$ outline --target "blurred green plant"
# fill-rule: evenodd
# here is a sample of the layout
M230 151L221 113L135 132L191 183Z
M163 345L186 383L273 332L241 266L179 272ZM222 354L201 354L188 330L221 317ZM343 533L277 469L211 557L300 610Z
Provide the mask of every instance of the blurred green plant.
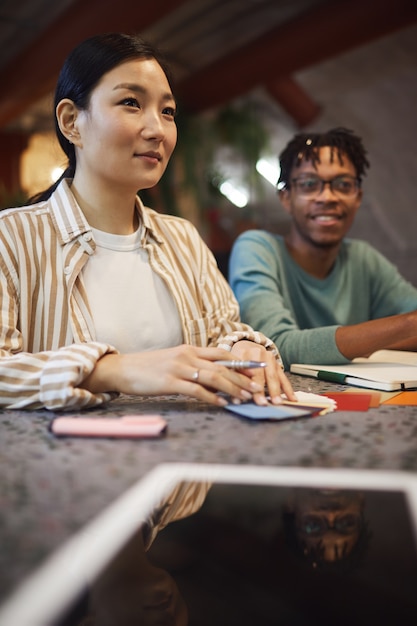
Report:
M218 190L220 185L228 176L222 169L217 157L221 149L228 148L232 158L241 164L245 172L245 180L249 188L260 191L260 180L256 168L256 162L269 146L268 134L259 116L249 104L245 103L238 105L230 105L214 112L196 115L190 115L180 111L177 117L178 139L176 148L164 174L157 187L158 201L161 205L159 209L164 212L176 215L183 215L181 204L185 193L194 202L200 215L204 219L204 210L225 200ZM153 205L155 190L139 193L146 204Z

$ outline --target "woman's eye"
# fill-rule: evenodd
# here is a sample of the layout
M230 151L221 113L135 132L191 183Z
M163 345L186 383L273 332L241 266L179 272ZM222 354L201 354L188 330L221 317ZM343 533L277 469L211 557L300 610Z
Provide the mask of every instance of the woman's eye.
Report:
M163 113L164 115L168 115L172 117L175 117L176 113L176 109L173 107L167 107L163 109Z
M136 98L132 97L129 97L122 100L121 104L132 107L140 108L139 102L138 102Z

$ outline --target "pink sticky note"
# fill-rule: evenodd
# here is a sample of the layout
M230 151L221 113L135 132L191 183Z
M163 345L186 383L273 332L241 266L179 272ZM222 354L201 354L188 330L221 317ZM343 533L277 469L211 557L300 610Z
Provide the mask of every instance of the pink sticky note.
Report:
M127 416L120 418L107 418L75 416L55 418L51 423L50 428L52 433L58 436L102 437L119 438L139 438L156 437L162 434L166 431L167 423L160 415L139 415L135 416Z

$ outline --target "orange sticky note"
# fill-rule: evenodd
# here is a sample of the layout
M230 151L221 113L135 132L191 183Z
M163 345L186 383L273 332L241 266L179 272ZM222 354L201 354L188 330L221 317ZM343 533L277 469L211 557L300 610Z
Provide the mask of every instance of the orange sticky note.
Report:
M400 405L417 406L417 391L406 391L395 395L395 396L384 401L382 404L387 405L385 404L394 405Z

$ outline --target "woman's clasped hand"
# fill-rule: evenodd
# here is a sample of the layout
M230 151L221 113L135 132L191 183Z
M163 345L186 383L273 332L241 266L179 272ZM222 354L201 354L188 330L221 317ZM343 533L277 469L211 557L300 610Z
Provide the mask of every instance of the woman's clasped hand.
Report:
M267 405L266 391L270 397L272 402L276 404L281 403L281 393L286 393L289 398L294 399L292 388L272 352L267 351L263 346L250 342L243 341L236 344L232 353L220 348L205 348L183 345L156 351L126 354L110 354L99 360L91 375L82 383L95 393L111 389L116 392L137 395L183 394L219 406L224 406L230 402L245 402L252 401L260 405ZM230 369L216 362L226 360L232 362L238 360L257 360L267 362L267 367L241 370Z

